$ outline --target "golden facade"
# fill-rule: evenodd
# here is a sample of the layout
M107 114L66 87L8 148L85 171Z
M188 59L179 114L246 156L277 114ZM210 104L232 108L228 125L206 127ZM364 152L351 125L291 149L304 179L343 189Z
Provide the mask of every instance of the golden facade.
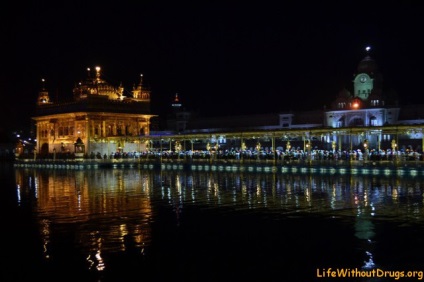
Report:
M95 154L108 155L118 152L130 152L144 150L145 143L140 142L140 138L149 135L150 129L150 119L155 116L150 113L150 90L143 88L142 75L138 85L133 88L131 97L126 97L122 86L114 87L101 78L100 68L97 66L95 78L90 76L90 69L88 69L88 78L84 81L79 83L73 90L73 100L68 102L52 103L47 92L44 88L39 93L37 104L37 115L32 119L36 122L37 154L75 154L75 142L79 137L84 144L85 154Z

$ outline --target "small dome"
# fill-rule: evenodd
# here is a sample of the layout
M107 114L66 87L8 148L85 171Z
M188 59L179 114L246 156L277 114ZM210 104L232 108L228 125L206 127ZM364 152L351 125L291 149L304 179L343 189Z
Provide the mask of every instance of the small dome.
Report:
M369 74L376 73L378 69L378 67L375 61L370 56L366 56L358 65L357 71L359 72L357 73L367 73Z
M344 88L339 92L338 99L350 99L351 97L351 93L345 88Z

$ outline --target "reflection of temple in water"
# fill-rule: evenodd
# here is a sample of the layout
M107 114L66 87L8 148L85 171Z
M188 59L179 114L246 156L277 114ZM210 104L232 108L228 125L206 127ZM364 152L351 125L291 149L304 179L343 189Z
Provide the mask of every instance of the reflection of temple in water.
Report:
M352 175L250 173L217 172L145 171L141 172L136 169L94 170L81 171L41 170L17 170L17 183L21 186L29 180L29 190L20 189L20 199L30 196L24 194L32 192L37 201L37 212L41 215L54 216L57 222L82 222L89 221L92 214L98 214L120 216L133 216L132 213L148 216L151 214L151 198L160 195L161 200L165 200L179 209L183 208L183 203L200 203L210 205L235 205L247 208L262 208L279 209L283 207L300 208L304 211L315 211L340 210L351 209L352 215L371 211L390 213L394 211L386 206L397 207L402 201L410 201L411 196L422 199L422 189L419 178L383 177ZM414 208L413 214L419 219L423 204L421 200Z
M399 178L352 175L290 174L256 173L210 172L192 172L187 174L170 171L162 174L162 198L173 204L177 203L181 206L185 203L199 203L212 206L236 206L241 209L256 209L260 208L291 212L297 211L318 213L322 212L326 213L330 212L346 216L361 216L365 214L371 216L385 214L392 216L397 216L399 212L398 208L405 208L402 204L414 201L413 211L412 215L415 219L422 220L423 205L423 191L419 178Z
M37 217L44 243L45 258L49 259L49 244L51 240L52 228L62 228L61 232L71 232L75 230L76 240L84 245L82 249L87 249L88 255L87 259L89 266L101 271L104 267L100 251L125 251L128 246L137 249L141 255L145 247L149 245L151 234L149 222L151 215L151 207L149 195L151 185L150 179L135 171L113 170L115 171L100 170L84 171L16 170L16 180L19 202L35 200L34 213ZM79 228L82 224L85 228Z
M374 224L379 219L395 221L423 221L423 190L420 177L386 177L367 175L351 175L272 173L238 173L222 171L162 171L130 169L56 170L38 169L15 169L18 198L18 204L34 202L33 209L41 230L46 260L50 255L50 244L54 239L54 234L74 232L73 243L85 252L89 268L100 271L108 267L103 257L105 252L124 252L131 248L142 255L152 240L151 223L161 219L158 213L157 207L171 207L176 220L169 223L178 226L184 218L182 215L189 205L202 209L206 208L218 213L235 213L241 211L247 211L260 215L264 210L267 218L306 215L342 218L347 218L358 239L366 243L373 238ZM367 266L373 264L372 249L367 252Z

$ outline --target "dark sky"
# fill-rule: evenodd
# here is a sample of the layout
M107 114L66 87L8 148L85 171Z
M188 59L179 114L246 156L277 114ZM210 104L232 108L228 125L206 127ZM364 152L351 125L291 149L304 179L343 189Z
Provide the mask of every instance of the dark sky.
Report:
M2 127L26 126L30 120L43 77L52 99L70 97L73 85L86 76L86 67L102 66L103 78L115 85L122 83L128 92L143 72L145 85L152 89L152 110L154 114L165 115L174 96L178 92L185 107L206 116L265 113L304 109L317 109L329 104L343 87L349 87L358 63L365 55L365 47L369 45L384 77L386 87L394 89L399 95L401 103L423 103L422 82L424 75L424 29L423 4L416 4L412 1L358 1L342 1L338 4L326 5L324 1L311 1L312 5L305 1L244 2L216 1L199 1L192 5L179 1L167 2L155 1L92 1L88 4L76 1L59 1L53 2L33 1L32 4L17 3L0 11L2 57L0 93L4 99L4 114L9 116Z

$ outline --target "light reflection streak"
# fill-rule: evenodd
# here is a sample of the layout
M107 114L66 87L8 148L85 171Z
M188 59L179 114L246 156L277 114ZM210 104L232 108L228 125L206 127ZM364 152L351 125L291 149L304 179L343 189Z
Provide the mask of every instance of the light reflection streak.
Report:
M41 231L43 243L43 254L46 259L49 259L50 257L49 251L50 235L50 223L47 219L43 219L42 221L41 219Z
M16 185L17 200L18 206L20 205L21 201L21 187L19 183Z
M129 233L128 228L126 224L121 224L119 227L119 235L121 239L121 250L124 251L125 251L127 246L126 245L126 241L125 239L126 237Z
M37 177L35 177L34 180L34 197L37 198L38 198L38 183L39 181ZM31 187L32 180L31 182L31 179L33 178L30 178L30 187Z
M88 269L95 269L98 271L102 271L106 268L105 264L101 255L102 245L102 238L99 231L98 231L90 233L90 240L91 246L90 253L87 258L88 265L89 263Z

